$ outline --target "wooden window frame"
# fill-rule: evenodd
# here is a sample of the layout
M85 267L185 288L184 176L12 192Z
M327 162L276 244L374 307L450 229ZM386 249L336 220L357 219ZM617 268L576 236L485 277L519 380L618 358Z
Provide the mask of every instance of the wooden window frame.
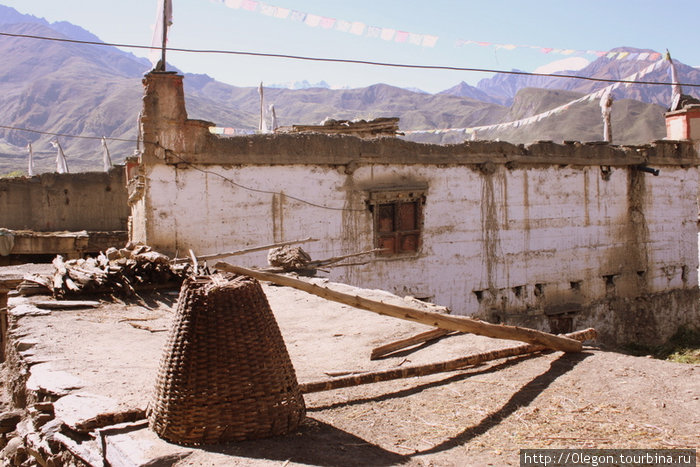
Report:
M419 253L422 245L423 227L423 215L425 200L425 189L402 189L400 190L379 190L370 192L368 202L373 218L374 242L375 248L389 247L391 251L377 252L377 256L388 257L414 256ZM409 215L411 208L406 212L406 206L411 206L413 212ZM391 217L390 223L386 220ZM391 210L390 215L386 210Z

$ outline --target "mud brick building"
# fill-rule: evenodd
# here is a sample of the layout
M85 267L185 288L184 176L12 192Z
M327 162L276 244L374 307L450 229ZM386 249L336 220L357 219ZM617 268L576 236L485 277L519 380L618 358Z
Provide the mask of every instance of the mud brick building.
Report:
M691 141L661 140L643 146L623 147L600 143L536 143L525 146L501 142L471 141L448 146L414 143L390 137L367 139L344 135L308 134L277 134L227 137L210 134L211 122L187 119L182 76L167 71L147 74L142 118L143 152L129 167L130 237L171 255L192 250L201 255L275 242L314 237L322 240L304 246L314 259L384 247L365 263L330 270L331 280L429 299L457 313L557 332L595 326L605 343L662 342L682 326L699 322L697 232L698 154ZM264 252L239 258L243 265L265 265Z

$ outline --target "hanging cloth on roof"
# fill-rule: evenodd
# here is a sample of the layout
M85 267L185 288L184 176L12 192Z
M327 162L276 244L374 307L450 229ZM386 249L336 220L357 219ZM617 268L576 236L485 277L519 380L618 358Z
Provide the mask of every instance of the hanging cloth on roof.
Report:
M57 148L56 165L56 172L60 174L69 173L66 160L65 155L60 144L57 140L53 140L55 141L51 141L52 147Z
M277 128L278 126L277 119L274 104L270 104L269 110L271 117L271 125L270 129L273 133Z
M28 157L28 176L33 178L34 174L34 162L32 144L28 142L27 149L29 154Z
M112 164L108 147L107 146L106 138L103 136L101 141L103 149L103 168L104 172L108 172L111 168Z
M601 109L601 113L603 118L604 128L603 135L604 141L608 142L612 142L611 114L612 107L613 103L612 91L610 88L606 88L606 90L601 97L599 104Z
M165 71L165 65L164 61L165 55L165 49L167 41L167 33L172 23L172 0L158 0L156 20L153 30L153 35L151 45L151 49L149 53L149 58L156 71Z
M264 119L264 97L263 82L261 81L259 86L258 91L260 98L260 109L259 128L259 132L263 133L267 132L267 125Z
M679 83L676 70L675 65L671 57L670 53L667 48L665 58L669 61L670 67L671 78L672 94L670 110L671 111L679 110L682 93L682 89Z

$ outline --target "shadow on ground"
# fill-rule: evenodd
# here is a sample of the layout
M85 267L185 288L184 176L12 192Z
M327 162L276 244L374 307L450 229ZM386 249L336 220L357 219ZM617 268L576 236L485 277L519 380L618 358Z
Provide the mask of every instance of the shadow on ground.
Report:
M322 466L341 466L362 465L385 466L398 464L406 460L404 456L388 451L365 440L308 416L296 433L287 436L251 441L240 442L223 446L210 446L200 448L207 451L228 455L259 459L276 460L283 462L288 460L298 463Z
M352 434L310 417L307 418L298 431L288 436L243 442L221 446L213 446L201 448L210 452L247 458L285 461L322 466L338 466L361 465L386 466L404 463L416 456L443 452L467 443L496 426L520 408L528 405L538 397L552 382L572 369L591 354L584 352L565 354L552 361L548 369L516 391L502 407L483 418L478 424L466 428L460 433L428 449L408 455L397 454L382 448ZM477 375L497 372L533 357L529 355L511 359L487 368L451 376L438 381L423 384L402 390L369 398L358 399L309 408L310 413L347 406L411 396L427 389L442 386Z
M480 423L467 429L453 437L429 449L414 454L427 454L445 451L466 443L490 430L520 408L527 406L536 398L555 380L571 370L580 362L592 354L585 352L578 353L566 353L552 362L549 369L532 380L515 393L500 409L487 415Z

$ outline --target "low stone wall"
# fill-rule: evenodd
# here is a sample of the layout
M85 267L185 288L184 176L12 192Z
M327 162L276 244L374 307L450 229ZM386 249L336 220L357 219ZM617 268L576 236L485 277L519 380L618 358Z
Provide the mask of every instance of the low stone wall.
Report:
M67 174L47 173L28 178L22 177L0 179L0 227L15 230L54 231L126 231L129 212L124 171L123 167L115 167L107 173L99 172Z
M494 322L546 330L557 333L571 329L584 329L588 327L594 327L598 333L598 341L613 347L634 344L649 346L661 345L666 342L681 328L698 329L700 316L698 301L700 295L697 288L690 288L659 293L647 294L631 298L609 297L581 306L571 305L554 309L531 309L524 313L493 310L478 315L482 318Z

